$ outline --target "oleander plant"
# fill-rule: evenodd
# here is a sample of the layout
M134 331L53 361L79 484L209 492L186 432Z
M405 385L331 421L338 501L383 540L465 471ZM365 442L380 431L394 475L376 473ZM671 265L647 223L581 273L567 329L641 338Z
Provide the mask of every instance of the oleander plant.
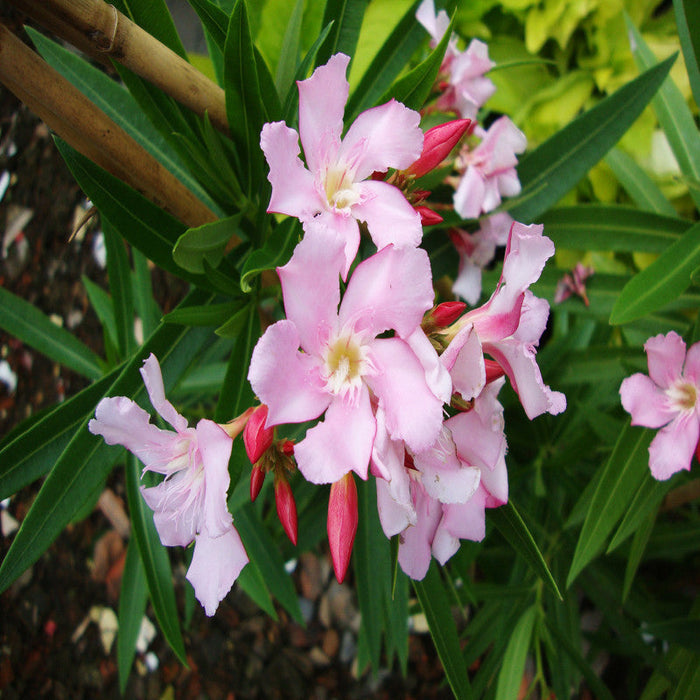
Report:
M182 663L188 662L177 586L210 617L235 585L264 610L303 620L287 564L306 549L329 555L336 580L352 583L362 613L357 667L408 666L408 614L423 613L455 698L700 698L700 480L700 222L700 6L692 0L667 3L411 0L189 0L206 36L207 56L187 54L164 0L10 0L29 19L21 38L0 24L0 81L46 122L73 176L94 207L106 244L109 293L90 292L106 338L103 358L21 298L0 288L0 328L91 381L87 388L20 424L0 441L0 500L37 481L42 483L0 567L0 591L6 590L75 519L88 514L114 469L125 479L131 531L121 585L117 662L123 691L133 662L139 622L149 601L164 638ZM154 264L190 286L178 307L164 315L151 289ZM187 581L175 583L173 563L184 562Z

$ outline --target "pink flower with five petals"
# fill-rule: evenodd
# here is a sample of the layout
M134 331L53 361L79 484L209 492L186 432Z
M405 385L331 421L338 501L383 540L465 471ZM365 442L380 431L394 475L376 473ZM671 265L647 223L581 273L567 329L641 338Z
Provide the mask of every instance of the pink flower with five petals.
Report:
M686 344L676 332L670 332L665 336L661 334L649 339L644 347L647 354L649 375L637 373L623 380L620 391L623 408L632 416L632 424L661 429L654 438L649 448L649 465L653 476L659 480L666 480L678 471L690 469L693 454L697 448L700 431L700 343L693 344L686 354Z
M421 155L423 140L418 113L393 100L361 113L342 138L343 115L350 88L345 76L350 58L343 54L334 54L326 65L317 68L309 79L299 82L299 134L282 122L266 123L261 132L261 146L270 167L268 178L273 187L268 211L286 214L306 222L315 217L324 219L330 227L342 234L345 242L345 259L342 271L345 278L359 247L359 222L365 222L373 240L380 249L390 244L415 247L421 242L422 232L420 217L399 189L388 183L368 178L376 172L386 172L389 168L406 169ZM299 158L299 138L303 147L306 166Z

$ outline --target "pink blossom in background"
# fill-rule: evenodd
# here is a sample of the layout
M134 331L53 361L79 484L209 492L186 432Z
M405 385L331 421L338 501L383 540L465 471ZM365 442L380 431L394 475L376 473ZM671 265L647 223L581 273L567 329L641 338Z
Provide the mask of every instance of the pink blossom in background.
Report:
M560 303L575 294L581 298L586 306L589 306L589 302L586 289L585 280L594 274L594 269L589 266L585 266L579 261L574 268L571 274L567 273L558 282L555 290L554 303Z
M487 131L477 127L474 133L481 137L481 141L473 150L467 143L463 146L456 160L456 167L462 174L454 194L454 210L464 219L474 219L493 210L500 205L504 196L511 197L520 193L521 188L516 169L518 154L524 152L527 144L525 136L508 117L503 116L494 122Z
M195 541L194 553L187 576L207 614L214 615L219 603L226 595L249 559L227 509L227 492L229 485L228 463L232 447L232 439L218 424L206 419L200 420L195 429L188 427L187 422L165 397L162 375L156 357L152 354L145 360L141 372L151 403L161 417L173 427L174 431L161 429L151 423L149 414L127 397L102 398L96 409L95 418L90 421L88 427L93 434L102 436L107 444L124 446L144 464L145 470L164 475L164 480L156 486L140 488L145 501L154 512L154 523L164 546L186 546Z
M268 210L296 217L305 222L320 216L333 229L341 233L345 242L344 279L357 252L360 238L359 222L365 222L373 240L379 249L389 245L415 247L421 242L422 230L420 217L399 189L386 182L369 178L375 173L385 173L389 168L406 169L422 154L423 138L418 113L393 100L360 114L342 138L344 111L350 88L345 77L350 58L343 54L334 54L326 65L317 68L309 79L299 82L299 134L282 122L267 123L262 129L260 142L270 168L268 178L273 188ZM299 139L302 143L306 165L299 159Z
M678 334L672 331L665 335L660 334L649 339L644 346L648 360L648 376L638 372L622 381L620 392L623 407L632 416L631 424L651 428L661 428L652 441L649 450L649 464L652 475L659 480L666 480L678 471L690 469L693 455L697 448L700 431L700 343L693 344L686 353L686 344Z
M428 447L435 439L442 423L441 389L428 385L428 358L419 357L406 339L419 327L424 313L432 306L433 292L429 260L423 249L386 247L357 266L340 303L339 274L345 263L343 239L328 234L325 246L319 246L317 237L307 235L297 247L289 263L278 270L282 286L286 318L269 327L256 345L250 365L249 379L256 395L269 407L268 425L305 422L324 415L324 420L306 432L306 438L295 445L295 456L301 473L312 483L334 483L351 470L365 480L376 431L375 410L385 411L388 434L418 450ZM377 337L389 330L396 332L393 337Z
M460 258L458 275L451 289L455 295L464 299L471 305L475 305L480 299L482 287L482 270L494 260L497 246L506 246L513 219L507 213L501 212L480 220L481 228L472 233L457 229L450 229L450 237L458 252Z
M459 51L455 38L451 38L440 70L440 77L444 83L444 90L438 98L435 105L438 110L445 112L454 112L462 118L475 119L479 109L495 92L495 85L484 75L496 64L488 58L488 48L486 44L476 39L472 40L465 51ZM441 10L436 14L433 0L423 0L416 13L416 18L431 36L431 46L435 47L442 38L449 25L449 17L445 11Z
M546 412L555 415L566 409L566 399L562 393L553 391L543 381L536 359L536 348L545 329L549 312L548 302L533 295L528 287L539 278L547 259L554 254L554 245L550 239L542 235L543 227L539 225L526 226L515 221L511 228L500 281L492 296L484 305L465 314L444 335L450 342L440 358L451 375L454 388L466 401L479 394L486 380L483 354L489 354L504 370L530 419Z

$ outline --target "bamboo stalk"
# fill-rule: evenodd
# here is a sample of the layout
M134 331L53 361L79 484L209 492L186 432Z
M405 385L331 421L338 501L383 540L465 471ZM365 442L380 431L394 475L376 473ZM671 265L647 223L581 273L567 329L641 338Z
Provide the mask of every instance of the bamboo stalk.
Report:
M217 216L144 149L79 91L27 47L4 26L0 24L0 81L33 111L56 133L80 153L135 189L188 226L193 227L216 220Z
M185 60L152 36L111 5L99 0L9 0L47 29L93 55L110 57L158 87L183 105L202 116L206 110L213 125L222 132L229 133L224 91Z

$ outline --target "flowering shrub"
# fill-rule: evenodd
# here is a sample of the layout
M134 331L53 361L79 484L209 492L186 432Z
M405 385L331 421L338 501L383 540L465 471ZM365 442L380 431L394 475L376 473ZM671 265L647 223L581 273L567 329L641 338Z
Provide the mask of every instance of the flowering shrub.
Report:
M213 83L190 66L164 4L117 2L112 10L95 0L95 16L59 16L52 2L36 19L59 33L69 24L115 60L121 83L34 30L30 33L46 64L2 30L19 62L0 66L0 77L49 122L65 160L100 215L109 259L110 297L97 307L111 350L103 359L21 300L4 291L0 325L95 382L78 395L13 431L0 445L2 497L48 474L0 569L0 589L7 588L99 491L113 465L124 463L135 554L123 585L142 577L163 633L177 655L185 659L169 560L160 547L193 547L185 578L208 616L214 614L236 582L268 611L273 596L297 622L302 615L286 565L305 547L329 552L337 580L354 583L363 616L359 667L407 660L409 585L421 605L455 696L516 697L530 651L536 663L529 694L570 696L585 685L599 698L619 692L614 675L597 675L583 641L620 653L619 637L629 641L636 697L677 681L682 685L696 649L682 632L696 610L684 596L666 606L655 582L636 585L635 574L645 556L667 557L660 502L675 485L694 495L688 471L698 444L695 271L700 263L698 224L679 216L654 183L630 168L625 185L637 207L593 203L567 208L560 201L620 139L652 100L688 183L698 179L696 122L667 79L673 59L650 61L640 35L633 40L643 71L534 149L508 115L491 112L496 65L485 42L456 35L451 3L423 2L397 18L363 76L350 72L366 2L327 3L319 36L307 44L302 28L314 9L298 2L277 51L252 3L192 2L209 39ZM147 259L192 285L186 299L164 318L152 297ZM697 33L689 3L679 0L676 9L685 58L697 97ZM569 272L554 265L557 251L604 251L595 269L573 258ZM590 636L577 622L581 605L600 607L602 621ZM449 604L471 607L462 646ZM135 645L124 642L118 656L122 685L128 677ZM155 412L173 429L159 428L141 405L145 391ZM119 610L125 627L144 615L141 608ZM679 514L697 530L694 506L680 503ZM13 72L21 64L28 83L44 87L25 91ZM697 547L675 540L674 556L692 555ZM643 367L645 342L650 376L632 372ZM145 332L142 344L133 330L137 316ZM626 607L631 591L643 601Z

